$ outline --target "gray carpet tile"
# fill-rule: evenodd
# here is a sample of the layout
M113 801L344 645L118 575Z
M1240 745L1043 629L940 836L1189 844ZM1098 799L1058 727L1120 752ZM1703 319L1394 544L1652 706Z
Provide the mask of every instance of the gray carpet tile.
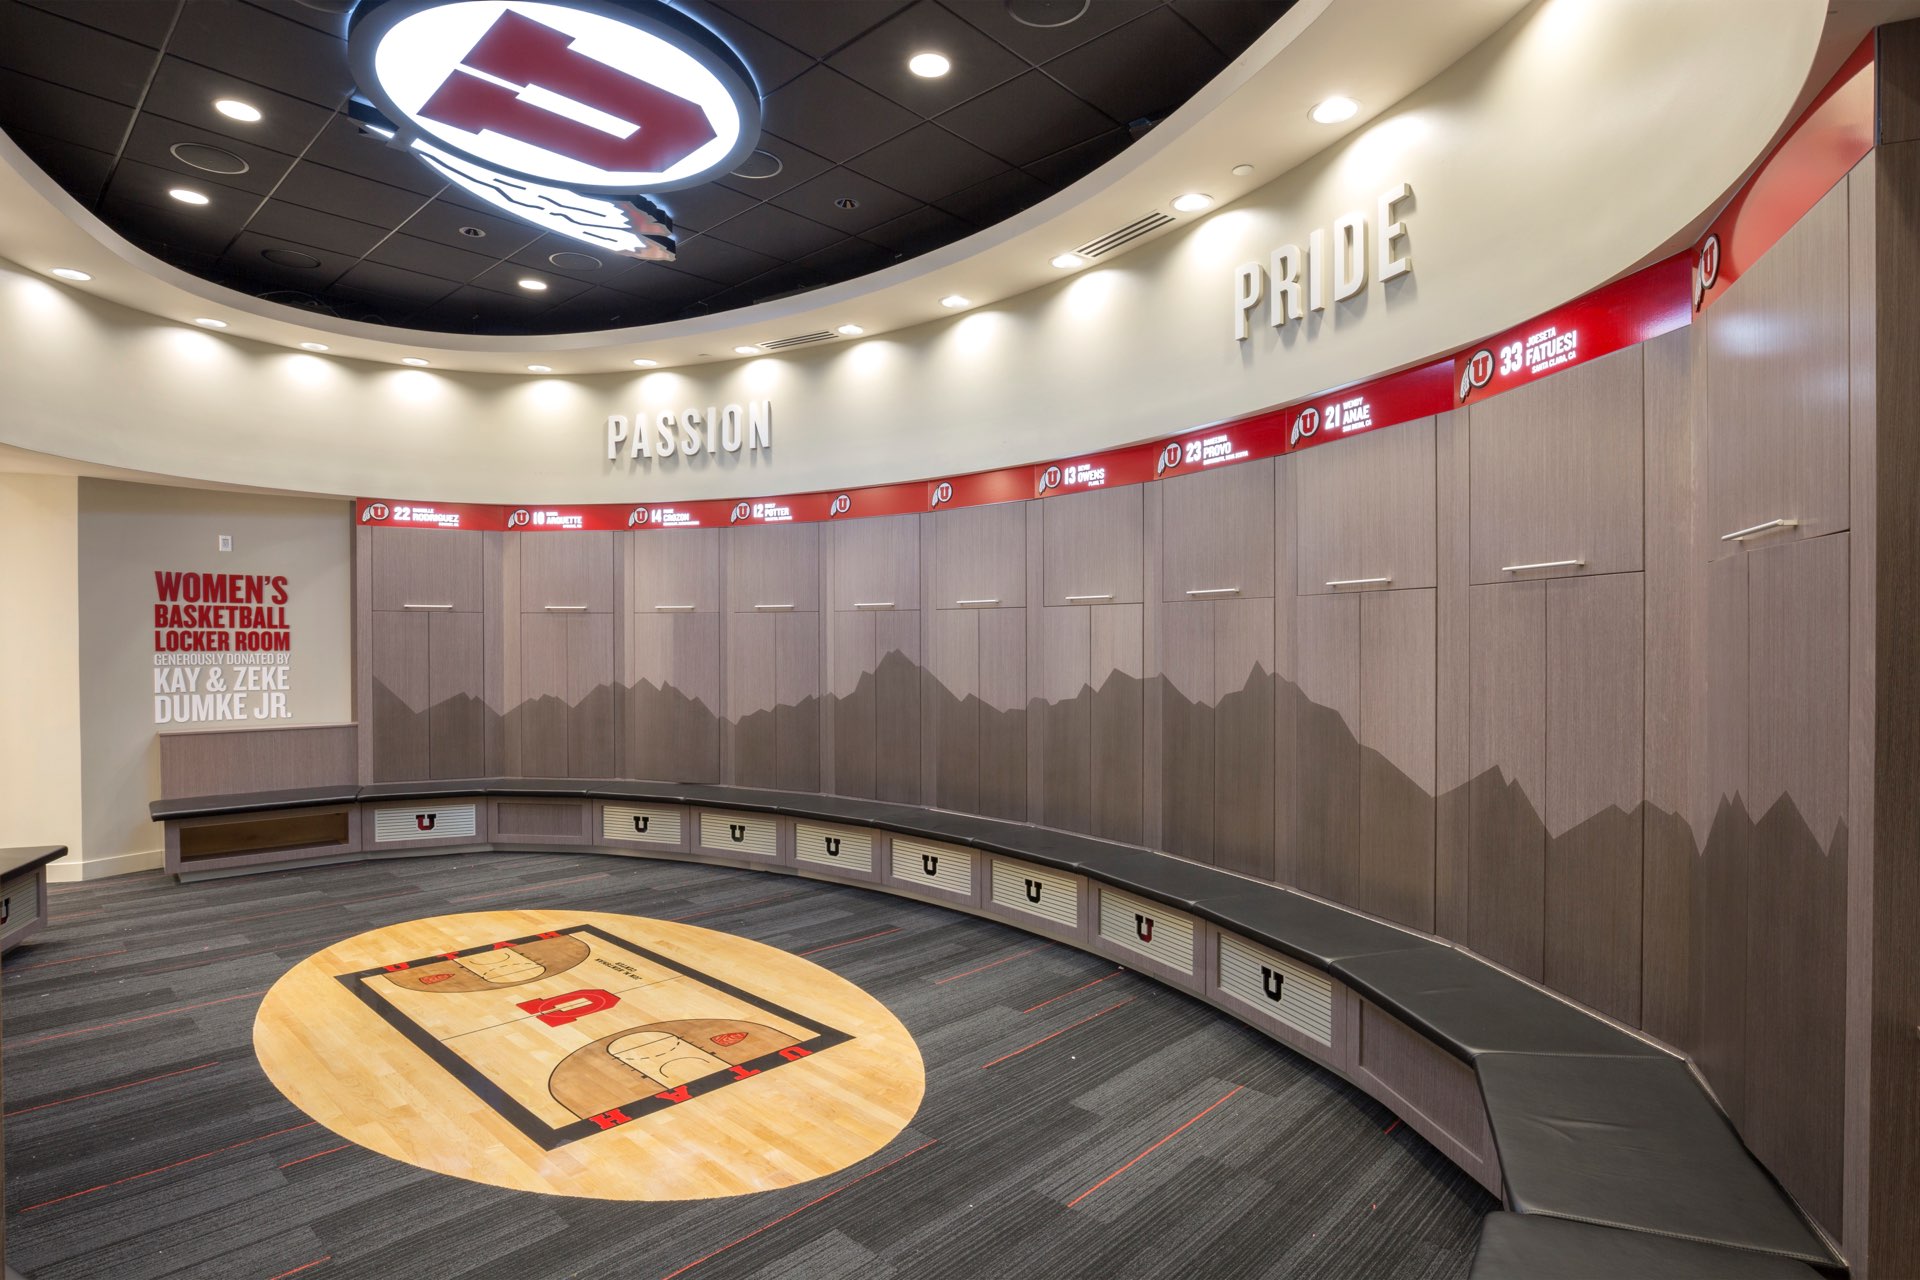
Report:
M6 959L4 1061L9 1263L35 1280L546 1280L886 1280L1011 1280L1016 1277L1288 1277L1438 1280L1465 1275L1489 1196L1375 1102L1215 1010L1106 961L999 925L860 889L704 866L534 853L412 858L179 885L156 873L54 888L51 929ZM837 1174L778 1192L692 1203L612 1203L505 1191L427 1172L348 1145L289 1105L254 1063L250 1030L262 993L295 962L343 937L417 917L516 907L590 910L674 919L803 953L884 1001L915 1036L927 1065L927 1097L914 1121L885 1150Z

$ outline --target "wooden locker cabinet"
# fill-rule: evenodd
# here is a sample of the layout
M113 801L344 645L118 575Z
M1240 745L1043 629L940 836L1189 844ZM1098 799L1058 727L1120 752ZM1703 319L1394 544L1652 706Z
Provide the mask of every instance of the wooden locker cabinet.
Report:
M830 671L833 789L837 794L916 804L922 797L922 623L920 573L920 516L903 515L856 520L829 526L831 557Z
M520 597L522 612L560 612L612 614L615 584L614 532L556 530L536 532L521 531L518 535L520 566Z
M664 529L626 533L633 601L626 641L627 714L625 722L627 773L636 778L716 784L720 778L720 666L721 644L720 585L720 530Z
M369 710L373 780L388 781L479 776L485 772L486 716L482 601L483 535L477 532L370 528L372 599L369 660L372 704Z
M1143 606L1136 604L1050 605L1040 610L1042 667L1040 675L1041 792L1039 821L1046 825L1132 843L1141 840L1143 819Z
M1094 490L1041 500L1044 604L1048 606L1140 603L1144 597L1144 489L1139 484L1108 490Z
M1029 818L1027 760L1029 678L1026 629L1027 512L1024 501L936 513L926 518L933 547L935 608L927 623L929 689L928 745L933 752L933 805L1022 821Z
M1626 1023L1638 1025L1640 1014L1644 672L1644 580L1639 573L1474 586L1470 590L1469 756L1470 946L1489 957Z
M1824 535L1850 527L1848 181L1839 184L1740 276L1699 320L1705 325L1708 396L1704 503L1709 559L1717 559L1743 548ZM1724 537L1752 529L1744 539Z
M1295 528L1298 595L1343 591L1433 587L1436 580L1435 419L1428 418L1302 451L1293 460L1298 479Z
M1434 928L1436 652L1436 600L1432 588L1302 596L1297 600L1297 668L1302 707L1295 719L1296 789L1290 836L1297 879L1309 891L1425 931Z
M518 619L519 699L516 709L519 772L527 776L603 778L616 774L616 704L618 693L613 605L616 595L615 534L596 531L524 531L511 535L518 561L520 615Z
M1275 740L1274 689L1275 616L1271 598L1179 600L1160 609L1162 780L1162 847L1174 854L1268 879L1273 873Z
M1636 571L1643 567L1644 354L1636 345L1469 406L1469 570L1475 584Z
M727 620L727 732L731 738L731 782L740 785L816 792L820 788L822 661L821 645L819 531L815 524L737 528L728 532L728 593L732 608Z
M1275 585L1275 472L1272 460L1259 460L1159 482L1162 505L1162 598L1167 601L1273 597Z

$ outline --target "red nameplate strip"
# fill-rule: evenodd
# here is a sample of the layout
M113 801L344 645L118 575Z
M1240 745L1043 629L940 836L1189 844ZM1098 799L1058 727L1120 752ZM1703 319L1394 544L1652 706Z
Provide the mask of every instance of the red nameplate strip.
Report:
M1453 360L1445 359L1328 393L1289 409L1288 450L1295 451L1357 434L1439 414L1453 408Z

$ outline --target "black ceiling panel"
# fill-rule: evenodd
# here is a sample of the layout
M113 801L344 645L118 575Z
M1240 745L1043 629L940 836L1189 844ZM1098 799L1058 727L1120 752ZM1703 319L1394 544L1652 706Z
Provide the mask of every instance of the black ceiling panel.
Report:
M375 137L347 116L346 0L0 0L0 128L74 198L139 247L225 286L323 313L382 323L498 335L608 329L702 315L852 278L950 243L1070 185L1130 145L1129 122L1171 111L1287 10L1290 0L1096 0L1065 25L1041 29L1016 20L1021 0L677 0L745 59L764 95L765 128L756 146L781 161L781 172L761 180L731 174L655 198L675 221L680 257L673 263L643 262L542 230L443 180L414 154ZM179 144L219 148L247 162L240 175L203 172L173 154ZM945 77L917 78L905 66L916 52L940 52L953 62ZM242 98L264 113L258 123L232 121L212 107L220 97ZM170 200L167 188L188 185L213 198L204 208ZM527 274L550 282L545 292L517 288Z

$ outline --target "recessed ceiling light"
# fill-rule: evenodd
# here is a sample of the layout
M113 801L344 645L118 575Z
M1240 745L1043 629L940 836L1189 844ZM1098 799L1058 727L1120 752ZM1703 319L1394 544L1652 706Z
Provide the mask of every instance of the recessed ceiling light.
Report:
M311 352L326 352L330 349L327 344L315 342L301 342L299 345L301 349Z
M1066 252L1055 256L1050 261L1050 265L1059 269L1071 269L1084 265L1085 259L1076 253Z
M734 348L735 353L742 356L753 355L761 353L761 348L754 345L739 345Z
M1254 166L1250 164L1238 164L1231 169L1231 175L1238 177L1243 177L1251 175L1254 171Z
M176 187L170 189L168 193L173 199L189 205L202 206L210 203L209 197L198 191L188 188Z
M937 78L946 75L951 67L951 62L946 56L933 52L922 52L911 57L908 62L908 68L913 74L925 78Z
M542 364L529 364L526 369L530 372L543 374L552 372L552 367Z
M638 358L631 362L635 367L644 368L650 368L657 367L658 362L652 359Z
M529 277L523 277L517 281L519 288L534 292L546 291L549 286L545 281Z
M1200 212L1212 206L1214 200L1210 195L1195 192L1183 194L1172 201L1172 207L1178 212Z
M864 329L860 326L856 324L844 324L837 327L837 332L844 336L858 336L864 333Z
M402 358L401 363L409 366L418 367L427 367L429 362L424 359L410 356Z
M950 294L940 300L941 306L949 308L962 308L970 305L970 300L958 294Z
M384 140L392 140L395 136L395 131L373 124L367 123L360 126L362 132L378 137Z
M240 100L223 98L215 101L213 105L217 111L228 118L247 123L257 122L262 119L262 114L257 108L246 102Z
M1356 115L1359 109L1358 103L1351 99L1343 96L1332 96L1316 104L1309 113L1311 119L1318 123L1330 125L1346 121Z
M228 327L228 322L216 318L199 317L192 322L199 326L212 329L224 329Z
M76 282L87 282L93 278L89 273L73 268L60 267L51 269L50 274L63 279Z

